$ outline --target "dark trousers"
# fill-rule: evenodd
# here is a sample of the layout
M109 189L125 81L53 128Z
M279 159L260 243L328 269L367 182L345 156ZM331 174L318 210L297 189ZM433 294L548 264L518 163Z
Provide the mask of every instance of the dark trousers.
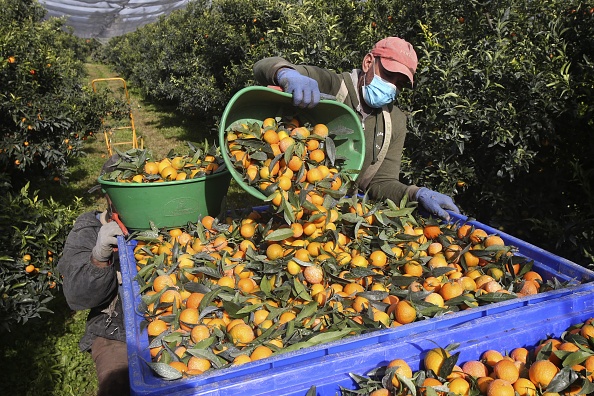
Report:
M126 343L119 341L106 339L98 336L94 341L91 348L91 354L96 368L98 380L98 391L97 396L125 396L130 395L130 391L128 365Z

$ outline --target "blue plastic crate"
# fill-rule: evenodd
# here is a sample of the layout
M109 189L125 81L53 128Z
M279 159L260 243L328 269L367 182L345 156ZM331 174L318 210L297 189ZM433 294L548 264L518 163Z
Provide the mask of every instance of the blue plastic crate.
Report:
M292 389L301 389L305 380L315 385L313 379L326 377L330 370L318 368L323 377L315 376L313 372L306 374L299 372L320 359L328 362L362 351L361 359L365 360L367 350L375 348L379 344L392 343L417 334L438 334L470 321L492 316L512 310L529 310L531 306L544 302L559 300L565 296L594 290L594 272L530 244L475 221L468 223L484 229L488 233L497 233L509 244L518 248L520 254L534 260L534 268L546 281L555 278L563 282L570 282L569 286L565 288L507 301L492 304L413 323L395 328L384 329L297 351L281 354L262 360L231 368L216 370L198 376L172 381L167 381L155 376L146 363L150 362L149 343L146 330L140 332L140 324L144 318L137 311L140 301L139 287L134 278L137 273L133 251L134 241L126 242L119 236L119 251L123 277L124 305L132 395L240 395L291 394ZM463 222L467 219L456 215L454 219ZM347 367L356 367L357 360ZM287 393L277 391L285 388Z
M340 393L340 387L353 390L358 388L348 373L363 375L378 367L387 365L391 360L399 358L405 360L414 372L421 368L424 356L428 350L438 347L445 347L450 344L459 343L459 347L454 352L460 352L458 360L459 364L471 360L478 360L484 351L492 349L505 354L517 347L531 348L549 337L559 337L570 326L582 323L588 319L594 317L594 295L592 291L582 291L561 298L472 320L446 330L424 333L390 342L379 343L371 347L350 351L303 363L288 369L271 373L269 378L280 386L274 392L262 393L268 395L304 396L311 386L316 386L317 396L334 396ZM282 378L301 378L303 383L292 386L280 385Z

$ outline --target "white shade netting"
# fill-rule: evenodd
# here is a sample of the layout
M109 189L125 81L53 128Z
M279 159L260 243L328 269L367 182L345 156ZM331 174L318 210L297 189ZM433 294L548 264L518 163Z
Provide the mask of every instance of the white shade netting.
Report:
M152 0L147 1L135 0L118 0L104 1L82 0L39 0L39 2L47 11L46 17L65 17L67 26L73 27L75 36L86 38L95 38L101 41L105 41L112 37L124 34L135 30L141 26L154 21L158 18L175 10L186 6L189 0Z

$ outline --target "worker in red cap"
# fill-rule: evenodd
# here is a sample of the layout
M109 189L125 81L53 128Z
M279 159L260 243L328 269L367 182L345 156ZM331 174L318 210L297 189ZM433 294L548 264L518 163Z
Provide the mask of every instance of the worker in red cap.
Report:
M358 190L368 193L371 198L380 199L388 198L398 203L406 195L410 201L417 201L422 209L434 216L449 220L448 210L459 213L459 210L450 197L427 188L404 184L399 179L402 153L406 134L406 115L394 103L398 94L406 87L412 87L418 62L416 52L411 44L399 37L387 37L376 43L363 59L361 68L339 74L319 67L306 65L295 65L280 57L265 58L255 63L254 72L256 81L263 85L280 85L284 91L293 94L293 105L303 108L312 108L318 104L321 93L334 96L337 100L351 107L358 115L363 125L365 137L365 156L361 172L357 178Z

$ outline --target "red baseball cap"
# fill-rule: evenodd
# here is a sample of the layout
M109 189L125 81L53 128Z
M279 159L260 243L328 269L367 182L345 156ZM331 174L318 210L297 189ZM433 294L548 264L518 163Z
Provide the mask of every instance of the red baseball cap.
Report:
M389 71L401 73L407 76L412 84L414 81L413 77L416 71L418 62L416 53L412 45L403 39L396 37L387 37L377 42L370 52L372 55L380 57L382 66Z

